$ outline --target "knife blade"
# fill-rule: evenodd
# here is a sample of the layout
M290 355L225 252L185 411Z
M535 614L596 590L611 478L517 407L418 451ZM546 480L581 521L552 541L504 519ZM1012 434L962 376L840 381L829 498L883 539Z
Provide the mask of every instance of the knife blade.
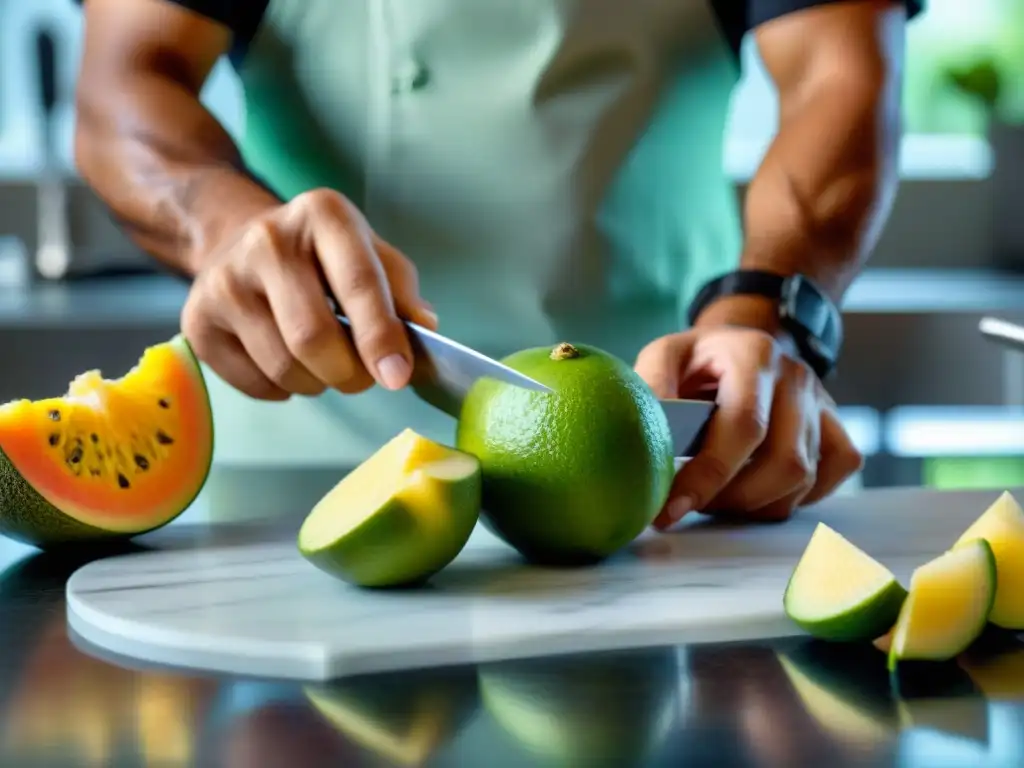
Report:
M470 387L480 378L491 378L538 392L551 392L549 387L448 337L409 321L405 321L413 354L413 370L410 386L421 399L453 417L458 418L463 400ZM335 310L336 317L346 328L351 329L349 319Z
M713 402L689 399L660 399L660 403L667 419L673 443L675 457L684 458L693 456L699 448L704 435L704 430L715 407Z
M474 382L483 377L491 378L538 392L551 392L549 387L448 337L409 321L405 321L414 357L411 388L421 399L453 417L458 418L464 397ZM660 403L668 421L676 458L691 456L699 446L705 425L714 409L714 403L702 400L680 399L661 399ZM338 311L333 300L329 299L334 314L345 327L351 330L349 319Z

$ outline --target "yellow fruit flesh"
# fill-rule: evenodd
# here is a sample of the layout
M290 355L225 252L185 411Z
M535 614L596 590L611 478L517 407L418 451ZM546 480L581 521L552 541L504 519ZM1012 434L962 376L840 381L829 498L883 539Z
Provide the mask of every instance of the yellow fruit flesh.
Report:
M477 466L473 458L434 442L408 429L394 438L346 476L316 505L303 525L300 534L300 546L313 549L344 537L393 499L400 497L408 502L410 507L424 514L421 523L442 522L444 507L441 486L472 474ZM344 509L346 514L339 514L338 509Z
M994 587L994 575L987 555L975 540L970 546L961 546L919 567L912 576L909 593L893 633L892 650L897 658L945 660L958 653L982 631L987 619L991 591Z
M997 563L998 581L995 603L989 620L1000 627L1017 630L1024 629L1024 512L1011 494L1004 492L964 533L956 543L954 548L976 539L985 539L991 547Z
M803 619L812 620L834 616L857 607L868 597L879 592L895 579L890 571L825 524L819 522L797 566L787 596L787 605Z
M446 717L448 712L443 699L429 699L424 702L425 706L405 733L390 732L385 724L376 722L372 714L360 712L355 706L348 706L343 702L332 701L330 697L312 689L306 689L305 693L313 706L333 725L360 745L393 763L404 766L421 766L445 735Z

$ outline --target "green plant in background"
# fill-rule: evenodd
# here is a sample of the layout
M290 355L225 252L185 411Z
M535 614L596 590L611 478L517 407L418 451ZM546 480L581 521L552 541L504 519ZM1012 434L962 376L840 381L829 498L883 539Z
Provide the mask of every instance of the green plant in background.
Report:
M904 121L907 133L949 134L985 136L993 119L1008 124L1024 123L1024 0L926 0L925 10L908 28L903 91Z
M982 58L967 66L950 68L945 71L946 78L951 85L962 93L976 100L985 110L988 114L993 115L998 111L1000 104L1000 97L1003 91L1002 84L1002 75L995 61L991 58Z

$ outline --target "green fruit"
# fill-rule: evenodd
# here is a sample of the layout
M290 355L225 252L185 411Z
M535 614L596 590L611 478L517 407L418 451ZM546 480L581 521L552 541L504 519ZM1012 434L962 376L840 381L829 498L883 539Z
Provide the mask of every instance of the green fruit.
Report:
M819 523L789 581L783 599L784 611L795 623L811 635L821 639L852 642L873 640L890 629L896 620L907 593L890 571L824 523Z
M311 705L346 738L394 765L423 766L443 746L453 740L474 714L477 704L477 681L473 667L425 670L379 675L359 676L324 686L308 686L303 690Z
M529 765L576 766L600 766L641 765L665 740L680 714L679 682L680 674L675 649L650 649L636 652L518 660L484 665L480 671L480 695L487 714L532 757Z
M481 492L480 465L474 457L435 443L407 428L339 482L312 510L299 531L298 547L302 555L320 569L347 582L364 587L406 586L422 582L448 565L465 546L478 519Z
M533 348L510 355L502 362L550 387L553 392L538 392L490 379L476 381L464 401L457 431L457 447L480 458L483 471L483 519L489 528L528 559L544 565L594 564L626 546L652 522L666 500L674 474L673 449L667 420L659 402L645 382L624 361L591 346L561 344L553 348Z
M996 562L991 547L984 539L964 543L917 568L912 576L909 593L893 630L888 660L890 670L895 670L898 664L905 661L944 661L952 659L967 649L984 631L995 599L997 580Z

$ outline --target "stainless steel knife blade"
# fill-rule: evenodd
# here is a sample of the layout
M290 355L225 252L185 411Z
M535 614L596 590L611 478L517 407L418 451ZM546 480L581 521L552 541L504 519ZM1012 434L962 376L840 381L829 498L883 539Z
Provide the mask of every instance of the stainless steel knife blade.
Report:
M686 399L661 399L660 402L667 418L673 441L675 458L690 457L699 449L704 429L715 407L714 402Z
M470 387L480 378L491 378L538 392L551 392L550 388L523 374L449 338L412 322L405 321L414 357L411 387L421 399L453 417L458 417L463 400ZM347 327L351 327L348 319L342 314L335 312L337 319Z

